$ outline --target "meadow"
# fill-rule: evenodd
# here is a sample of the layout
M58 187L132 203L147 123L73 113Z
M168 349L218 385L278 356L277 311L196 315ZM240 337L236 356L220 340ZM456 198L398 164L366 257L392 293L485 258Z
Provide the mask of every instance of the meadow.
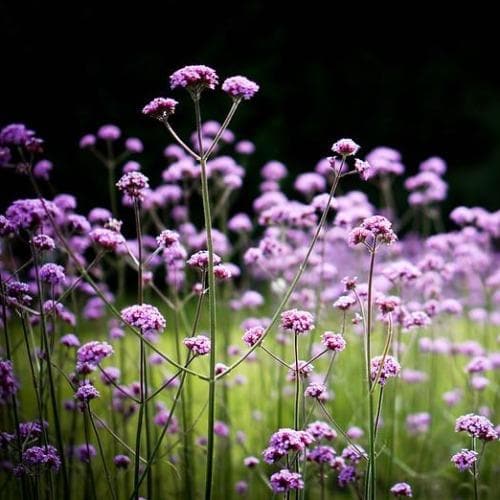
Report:
M110 196L87 213L80 213L77 197L57 191L50 178L55 167L44 155L44 142L24 124L9 124L0 130L0 168L14 170L32 188L33 198L6 200L0 220L0 343L0 498L173 498L178 499L283 498L308 499L349 498L495 498L498 451L500 283L499 259L500 213L462 205L446 215L440 206L448 194L445 159L434 156L423 160L416 174L405 178L408 207L395 206L394 181L406 173L399 151L385 145L366 152L354 140L333 138L314 168L291 179L286 164L272 158L262 166L251 162L256 145L237 136L237 111L258 97L259 85L243 76L229 77L221 83L214 69L202 65L184 67L170 75L170 87L181 103L170 97L155 97L141 112L166 131L161 173L142 163L143 143L110 123L80 138L81 154L102 165ZM221 124L202 116L204 99L218 99L229 111ZM237 212L238 196L250 181L260 185L250 213ZM177 113L193 114L193 134L183 138L174 125ZM365 193L367 185L378 189L380 202L376 207ZM345 178L356 179L355 190L344 189ZM156 186L145 173L162 180Z

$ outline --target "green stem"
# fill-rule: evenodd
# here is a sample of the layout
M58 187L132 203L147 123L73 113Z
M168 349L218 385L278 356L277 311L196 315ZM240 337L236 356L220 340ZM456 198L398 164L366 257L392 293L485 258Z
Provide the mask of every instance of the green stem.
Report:
M374 246L370 252L370 264L368 280L367 315L365 338L366 366L366 371L368 391L368 412L369 420L368 424L369 438L369 461L367 469L367 474L365 486L365 497L370 500L376 499L375 483L376 485L375 448L374 419L374 406L370 368L371 356L371 342L372 318L373 286L373 280L375 257L375 241Z
M107 464L105 455L101 440L99 436L97 428L93 419L92 414L90 410L90 403L87 403L86 408L87 414L92 426L97 442L106 479L113 500L116 500L116 493L114 489L112 484L111 477Z
M201 116L199 96L194 96L194 102L196 118L196 126L198 138L201 169L201 181L202 197L208 256L208 281L210 337L211 341L210 362L209 386L208 426L207 431L208 437L205 488L205 500L211 500L212 496L214 445L215 398L215 370L216 348L216 296L214 270L214 257L211 224L212 226L206 162L206 157L203 153L203 145L201 131Z
M300 427L299 409L300 397L300 382L299 361L298 334L294 334L294 347L295 381L294 413L294 429L299 431ZM300 465L299 461L300 455L298 453L295 462L295 469L297 473L300 473ZM295 498L298 499L299 497L299 491L297 488L295 491Z
M474 496L474 500L479 500L478 483L478 473L479 473L476 466L476 461L474 461L473 466L473 471L472 469L473 475L473 480ZM475 453L476 451L476 438L472 437L472 449Z

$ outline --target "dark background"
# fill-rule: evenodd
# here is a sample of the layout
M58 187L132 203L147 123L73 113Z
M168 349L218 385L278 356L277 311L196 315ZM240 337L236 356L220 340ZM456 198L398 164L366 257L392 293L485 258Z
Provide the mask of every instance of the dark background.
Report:
M46 156L55 163L54 183L59 191L73 191L79 196L82 212L106 199L106 173L87 152L78 150L77 143L82 134L95 131L103 123L118 123L126 136L140 136L147 147L141 161L147 174L156 182L164 165L160 152L167 141L161 126L140 116L141 106L157 95L169 96L168 75L182 65L203 63L216 68L221 78L242 73L262 85L257 98L243 105L231 127L240 137L252 139L259 149L247 171L248 188L240 196L238 203L245 208L256 189L258 168L268 159L282 159L294 173L312 169L319 158L328 155L331 142L341 137L353 137L367 153L373 146L386 145L400 149L408 172L415 172L419 162L434 154L446 159L450 168L446 176L451 188L446 208L462 204L498 209L498 185L500 178L500 81L497 71L499 46L492 31L487 27L488 13L480 11L480 26L471 15L463 25L450 24L450 18L437 19L434 11L407 12L398 20L369 14L362 22L358 15L361 8L331 13L300 7L290 13L291 6L250 2L228 4L164 3L114 4L71 3L67 10L42 3L5 2L0 5L1 66L0 123L25 122L46 140ZM30 195L25 180L2 171L0 190L2 210L14 196ZM229 102L225 95L207 92L203 105L206 118L222 119ZM185 136L192 128L192 110L184 93L174 92L181 105L173 123ZM399 198L405 200L406 193L399 189Z

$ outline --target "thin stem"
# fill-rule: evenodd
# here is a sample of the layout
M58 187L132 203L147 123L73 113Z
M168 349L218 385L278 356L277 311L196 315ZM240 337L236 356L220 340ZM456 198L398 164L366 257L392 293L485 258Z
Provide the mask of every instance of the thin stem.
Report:
M105 455L101 440L99 436L97 428L93 419L92 414L90 410L90 405L88 402L86 406L86 411L89 419L91 423L97 442L101 458L106 479L113 500L117 499L116 498L116 493L113 487L112 483L111 478L107 464Z
M374 406L372 388L372 384L370 368L371 356L371 336L372 324L373 280L375 257L375 245L370 253L370 263L368 281L368 290L365 339L366 366L366 370L368 393L368 414L369 420L368 424L369 436L369 461L367 470L367 474L365 486L365 496L370 500L374 500L376 496L375 485L375 478L376 474L375 461L376 460L375 451L374 418Z
M208 436L205 487L205 500L211 500L212 496L213 466L214 452L214 433L215 409L215 370L216 348L216 295L214 269L214 257L211 225L212 225L207 173L206 164L206 157L203 153L203 144L201 132L201 116L199 96L194 96L194 101L199 151L201 157L200 161L201 165L201 181L202 197L208 256L208 281L210 337L211 341L209 385L208 427L207 432Z
M479 500L478 483L478 478L479 472L477 469L476 465L476 461L474 461L473 464L473 470L472 468L473 476L474 500ZM476 438L472 437L472 449L475 453L476 451Z
M299 411L300 395L300 383L299 360L298 337L298 333L294 333L294 347L295 385L294 408L294 429L299 431L300 425ZM298 454L296 460L294 461L295 465L295 469L297 473L300 473L299 455ZM295 498L298 499L299 495L298 488L295 491Z
M231 107L223 123L216 134L210 146L204 156L207 160L216 147L222 135L228 126L234 115L242 99L234 99ZM200 147L200 153L203 157L203 154Z
M290 366L278 356L273 353L269 350L263 345L261 343L261 348L271 357L284 367L288 369L290 369Z
M200 161L200 156L193 151L178 135L171 126L167 119L166 118L163 122L165 126L168 131L172 136L176 142L188 152L196 161Z

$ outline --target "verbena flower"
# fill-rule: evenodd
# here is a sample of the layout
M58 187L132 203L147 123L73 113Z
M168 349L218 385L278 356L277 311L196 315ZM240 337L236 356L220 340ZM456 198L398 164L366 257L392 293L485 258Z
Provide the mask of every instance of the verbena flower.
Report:
M250 80L243 76L234 76L228 78L223 82L222 86L222 90L234 98L232 99L241 100L239 99L247 100L251 99L259 90L259 86L254 82Z
M378 382L381 386L384 386L390 378L395 377L399 374L401 368L399 363L393 356L387 355L384 360L383 356L379 356L372 358L370 365L370 370L371 380L374 382L380 371ZM383 360L382 368L380 368L382 361Z
M281 313L281 318L280 325L284 330L292 332L295 334L304 334L310 332L314 327L314 319L312 314L307 311L300 310L296 309L291 309Z
M463 472L472 469L472 468L476 462L479 454L475 451L466 449L462 449L461 451L455 454L451 457L451 461L459 471Z
M166 119L171 115L175 113L176 105L177 107L178 103L175 99L167 98L157 97L144 106L142 113L145 115L156 119L162 121Z
M390 491L394 496L401 497L412 497L412 491L411 487L408 483L402 482L401 483L397 483L393 485L390 489Z
M335 153L343 157L351 156L356 154L359 150L360 146L351 139L341 139L334 143L331 149Z
M304 483L302 477L299 473L292 472L287 469L281 469L280 471L271 475L270 480L271 485L273 492L277 494L286 493L292 490L296 490L303 489Z
M174 72L170 77L170 85L172 89L179 87L198 92L206 88L214 90L219 80L215 70L205 65L189 65L191 66L186 66Z
M146 176L139 172L131 172L122 176L116 184L119 190L123 192L128 196L133 199L137 199L141 200L144 198L144 194L145 190L149 188L149 180Z
M455 425L455 432L467 432L472 437L480 439L484 441L493 441L498 440L499 437L497 432L490 420L483 416L470 413L457 418Z
M211 345L210 338L204 335L197 335L197 336L185 338L183 342L186 347L195 355L201 356L210 353Z
M346 346L346 342L343 336L339 333L335 333L330 331L327 331L322 334L321 341L326 348L335 352L340 352L344 350Z
M143 335L147 335L155 333L160 333L166 328L166 320L160 312L155 306L147 304L143 304L141 305L133 305L123 309L122 308L121 315L122 320L127 324L138 329Z

